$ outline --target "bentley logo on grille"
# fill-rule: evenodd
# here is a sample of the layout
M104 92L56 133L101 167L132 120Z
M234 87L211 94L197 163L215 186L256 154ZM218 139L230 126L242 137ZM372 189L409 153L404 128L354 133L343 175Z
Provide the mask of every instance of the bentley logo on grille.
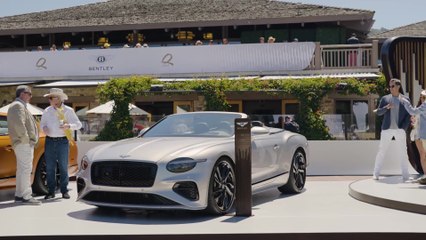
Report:
M130 155L124 154L120 154L122 155L118 155L122 158L126 158L130 157Z

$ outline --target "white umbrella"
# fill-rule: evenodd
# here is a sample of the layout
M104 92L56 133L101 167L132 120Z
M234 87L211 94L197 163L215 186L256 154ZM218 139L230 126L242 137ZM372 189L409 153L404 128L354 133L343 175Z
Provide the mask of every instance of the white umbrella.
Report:
M36 106L32 105L28 103L27 106L27 108L32 115L42 115L43 113L43 109L40 108ZM0 107L0 112L3 113L7 113L10 105L9 103L8 105L4 106L1 109Z
M85 117L87 113L88 109L88 107L85 107L75 112L78 117Z
M112 110L114 106L114 102L113 100L106 103L96 107L87 111L86 114L111 114ZM149 116L150 114L142 109L130 103L129 102L129 107L130 115L145 115Z

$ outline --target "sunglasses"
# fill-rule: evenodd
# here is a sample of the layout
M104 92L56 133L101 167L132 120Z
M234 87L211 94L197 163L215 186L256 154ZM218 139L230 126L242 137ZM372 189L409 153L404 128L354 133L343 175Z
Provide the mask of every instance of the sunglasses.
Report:
M397 85L390 85L390 88L393 88Z
M30 95L28 96L32 96L32 93L30 92L25 92L23 93Z

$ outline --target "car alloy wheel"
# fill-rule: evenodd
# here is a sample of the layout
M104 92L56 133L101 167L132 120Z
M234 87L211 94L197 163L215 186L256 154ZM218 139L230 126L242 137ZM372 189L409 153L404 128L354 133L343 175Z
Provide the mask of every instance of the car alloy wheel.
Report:
M235 200L235 175L234 168L230 161L226 159L220 159L215 165L212 171L209 189L209 205L207 210L211 213L216 214L225 214L229 212L232 208Z
M305 183L306 179L306 166L304 154L299 151L297 151L294 157L294 160L292 166L293 178L295 181L294 183L296 188L300 191L304 188Z
M38 162L32 187L33 188L33 192L37 194L44 195L48 193L47 180L46 161L43 155ZM55 190L59 189L60 183L60 175L58 166L57 166L55 179L56 177L56 188Z
M293 156L288 182L284 185L277 189L283 193L299 193L303 190L306 180L306 161L305 156L301 150L297 150Z

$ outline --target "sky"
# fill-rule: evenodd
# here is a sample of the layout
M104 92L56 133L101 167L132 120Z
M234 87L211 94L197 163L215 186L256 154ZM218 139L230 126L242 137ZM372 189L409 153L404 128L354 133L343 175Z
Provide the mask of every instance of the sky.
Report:
M282 0L284 1L305 3L330 6L370 10L375 11L374 18L376 21L372 28L385 28L390 29L426 20L426 0ZM26 13L50 10L97 2L102 2L106 0L0 0L0 17Z

